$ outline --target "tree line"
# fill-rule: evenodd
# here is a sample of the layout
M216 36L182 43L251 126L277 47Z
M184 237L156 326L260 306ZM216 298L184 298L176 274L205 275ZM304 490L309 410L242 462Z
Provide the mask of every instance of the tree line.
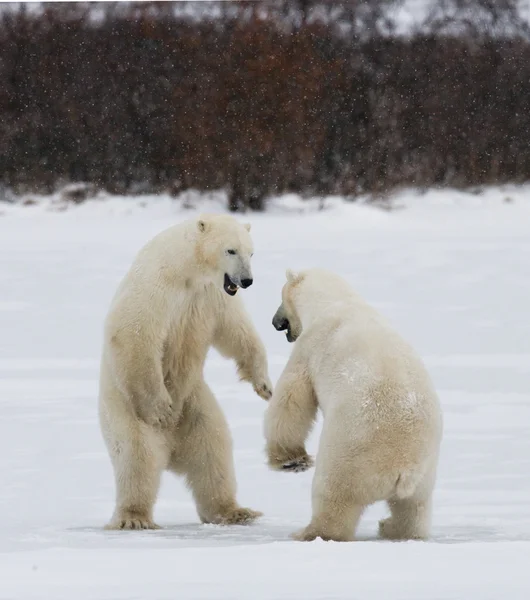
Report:
M506 182L522 182L530 179L530 46L525 23L520 19L515 0L442 0L434 3L422 28L403 36L395 34L387 15L395 0L333 2L307 0L205 3L200 9L192 3L44 3L38 12L23 6L0 14L0 183L16 191L53 191L60 183L83 181L114 193L227 189L231 209L263 209L266 196L290 191L306 195L384 193L398 186L469 186Z

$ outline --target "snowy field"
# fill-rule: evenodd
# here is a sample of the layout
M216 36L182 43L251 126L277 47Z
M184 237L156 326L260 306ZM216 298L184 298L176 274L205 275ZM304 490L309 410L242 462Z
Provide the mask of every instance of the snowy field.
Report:
M268 349L272 380L276 381L292 348L272 326L286 267L326 266L342 274L412 342L424 358L438 389L445 414L445 431L435 502L432 541L395 543L377 541L377 520L387 512L384 505L373 506L362 518L358 543L292 543L289 533L308 523L312 471L300 474L274 473L266 468L261 427L265 403L236 378L234 365L211 352L206 377L223 407L233 433L240 502L266 513L253 527L201 526L190 496L180 480L166 474L155 513L161 532L103 532L113 509L113 477L97 422L97 381L103 319L115 287L141 245L156 232L196 212L179 210L169 199L91 202L64 212L53 212L47 204L21 207L0 203L0 513L5 515L0 536L0 599L101 600L287 599L528 600L530 588L530 188L513 188L472 195L433 192L423 196L402 194L398 200L405 208L391 212L333 201L320 213L309 203L303 215L295 198L282 200L269 214L249 216L256 247L254 262L255 285L241 292ZM307 447L316 451L320 422Z

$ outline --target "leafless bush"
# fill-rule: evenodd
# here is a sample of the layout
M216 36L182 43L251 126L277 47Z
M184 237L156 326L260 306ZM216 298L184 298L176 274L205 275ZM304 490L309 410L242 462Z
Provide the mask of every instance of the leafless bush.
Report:
M231 210L262 209L267 195L289 191L311 194L339 193L352 196L367 192L379 194L396 186L466 185L527 180L530 176L527 142L530 125L530 46L524 36L476 35L466 31L450 38L435 26L437 12L431 13L434 31L406 39L390 35L384 9L390 2L268 1L205 3L198 18L185 3L112 3L46 4L36 13L24 8L3 12L0 27L0 183L9 188L52 192L60 181L82 181L113 192L227 189ZM499 3L473 0L475 5L495 5L489 13L493 24L513 18L512 0L499 13ZM445 14L453 4L457 13L473 3L462 0L439 0Z

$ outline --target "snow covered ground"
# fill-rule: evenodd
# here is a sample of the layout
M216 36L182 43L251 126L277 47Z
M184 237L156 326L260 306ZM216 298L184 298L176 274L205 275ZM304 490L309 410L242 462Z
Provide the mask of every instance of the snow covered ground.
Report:
M233 433L240 502L266 513L254 527L200 526L190 496L181 481L166 475L155 512L162 531L109 533L101 529L113 511L113 473L97 427L96 398L102 321L115 287L141 245L156 232L196 212L179 210L169 199L91 202L64 212L52 212L48 203L24 207L0 204L0 514L4 515L0 536L0 599L223 599L332 599L527 600L530 590L530 188L507 188L476 195L447 192L401 193L397 203L407 207L391 212L330 200L322 212L309 203L302 216L296 197L277 201L269 214L248 216L255 241L255 284L242 294L268 349L273 381L277 379L292 347L271 326L287 267L326 266L343 274L396 325L425 358L439 392L445 415L445 434L435 501L433 539L428 542L389 543L376 540L377 520L386 513L383 505L370 508L360 524L360 543L294 543L287 536L309 520L312 471L296 475L272 473L265 466L261 425L265 405L246 384L238 383L233 365L212 352L206 376L225 411ZM307 446L315 452L320 422Z

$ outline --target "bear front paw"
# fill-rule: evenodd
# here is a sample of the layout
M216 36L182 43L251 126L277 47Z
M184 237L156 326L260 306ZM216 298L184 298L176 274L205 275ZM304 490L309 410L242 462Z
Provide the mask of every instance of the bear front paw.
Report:
M265 400L269 400L272 396L273 391L271 382L267 379L253 383L253 388L256 394Z
M283 450L270 448L268 452L269 457L268 462L270 469L281 471L300 472L306 471L314 465L314 461L312 457L308 455L305 451L300 449L290 452Z
M308 455L304 455L293 460L290 460L282 464L280 468L283 471L288 471L297 473L306 471L314 465L314 461L312 457Z
M157 427L166 427L175 420L173 403L171 398L169 395L161 399L153 405L145 420L148 424Z

